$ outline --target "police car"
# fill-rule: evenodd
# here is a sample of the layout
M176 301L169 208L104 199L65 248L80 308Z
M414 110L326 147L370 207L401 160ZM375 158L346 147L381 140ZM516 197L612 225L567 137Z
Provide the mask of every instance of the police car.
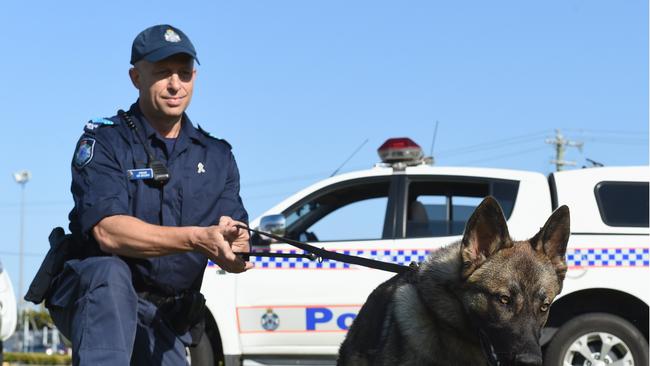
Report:
M17 306L12 284L9 275L4 269L0 261L0 364L2 361L2 348L3 342L13 335L17 324Z
M406 265L423 260L431 251L460 239L467 219L484 196L493 195L502 206L513 239L527 239L536 232L555 207L565 204L571 208L572 233L567 254L569 268L563 291L554 304L542 340L548 365L647 364L648 356L649 251L648 186L650 171L649 167L604 167L553 173L547 177L537 172L497 169L432 166L418 145L406 138L388 140L379 150L382 161L371 169L344 174L321 181L291 196L251 222L251 227L307 242L327 250ZM257 268L242 274L230 275L210 263L201 288L207 299L207 336L192 353L192 364L213 364L222 360L227 365L261 365L334 364L339 346L357 313L371 291L394 274L334 261L314 261L304 258L251 257ZM256 240L254 250L287 253L302 252L285 243Z

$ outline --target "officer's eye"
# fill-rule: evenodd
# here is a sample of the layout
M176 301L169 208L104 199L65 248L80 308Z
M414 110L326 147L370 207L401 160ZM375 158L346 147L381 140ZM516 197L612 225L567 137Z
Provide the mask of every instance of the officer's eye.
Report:
M506 295L501 295L499 296L499 300L502 304L506 305L510 303L511 301L510 297Z
M156 70L153 72L154 76L163 78L168 76L171 74L169 70L165 69L159 69L161 70Z
M179 72L179 76L181 80L186 81L187 81L191 80L192 76L192 71L186 70L184 70Z

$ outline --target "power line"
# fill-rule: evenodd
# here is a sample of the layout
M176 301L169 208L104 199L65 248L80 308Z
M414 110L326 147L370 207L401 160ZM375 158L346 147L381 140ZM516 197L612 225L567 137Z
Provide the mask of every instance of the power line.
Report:
M493 141L446 150L443 151L438 154L439 156L450 155L460 155L479 151L495 149L504 148L536 140L550 131L544 130L532 133L510 137Z
M546 146L540 146L542 147L537 147L529 149L521 150L517 151L485 158L481 159L468 161L460 163L458 164L461 165L467 165L474 164L482 162L496 160L508 157L512 157L514 155L521 155L540 150L546 149Z
M610 144L629 145L627 144L638 145L648 145L648 139L640 138L635 138L637 139L631 138L587 138L583 141L595 142L594 143Z
M248 188L260 186L264 186L276 184L283 184L289 182L293 182L302 180L319 179L329 176L330 172L320 172L316 173L312 173L303 175L284 177L275 179L259 180L255 181L247 182L243 179L241 186L243 188ZM368 168L368 166L354 166L349 169L355 170L359 170L364 168Z
M307 175L293 176L274 179L262 180L254 181L246 183L247 182L242 182L241 187L244 188L248 188L260 186L264 186L276 184L282 184L288 182L321 178L326 174L330 173L322 172L324 173L315 173Z
M279 193L275 193L265 194L259 195L245 196L242 197L245 202L256 200L272 198L278 198L282 199L287 198L292 195L296 193L298 191L291 191L293 192Z
M609 130L591 129L569 128L567 129L562 129L565 131L580 133L593 134L607 134L628 135L648 135L648 131L641 131L619 130Z

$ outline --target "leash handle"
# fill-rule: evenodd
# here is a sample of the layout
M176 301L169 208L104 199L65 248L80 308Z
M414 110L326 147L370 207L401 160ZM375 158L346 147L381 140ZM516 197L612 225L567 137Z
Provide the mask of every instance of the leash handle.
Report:
M338 261L350 264L353 264L375 269L383 270L400 274L412 270L413 266L406 266L393 263L384 262L361 257L334 252L319 248L306 243L269 233L264 232L250 228L240 224L235 225L235 227L245 230L277 240L277 241L286 243L313 254L319 258L319 260L326 259Z

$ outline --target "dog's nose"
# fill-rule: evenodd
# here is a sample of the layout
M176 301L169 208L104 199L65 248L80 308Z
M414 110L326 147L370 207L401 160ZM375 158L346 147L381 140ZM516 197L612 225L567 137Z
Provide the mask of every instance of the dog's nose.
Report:
M542 364L542 359L540 356L533 354L528 353L526 354L520 354L516 356L515 361L515 366L541 366Z

